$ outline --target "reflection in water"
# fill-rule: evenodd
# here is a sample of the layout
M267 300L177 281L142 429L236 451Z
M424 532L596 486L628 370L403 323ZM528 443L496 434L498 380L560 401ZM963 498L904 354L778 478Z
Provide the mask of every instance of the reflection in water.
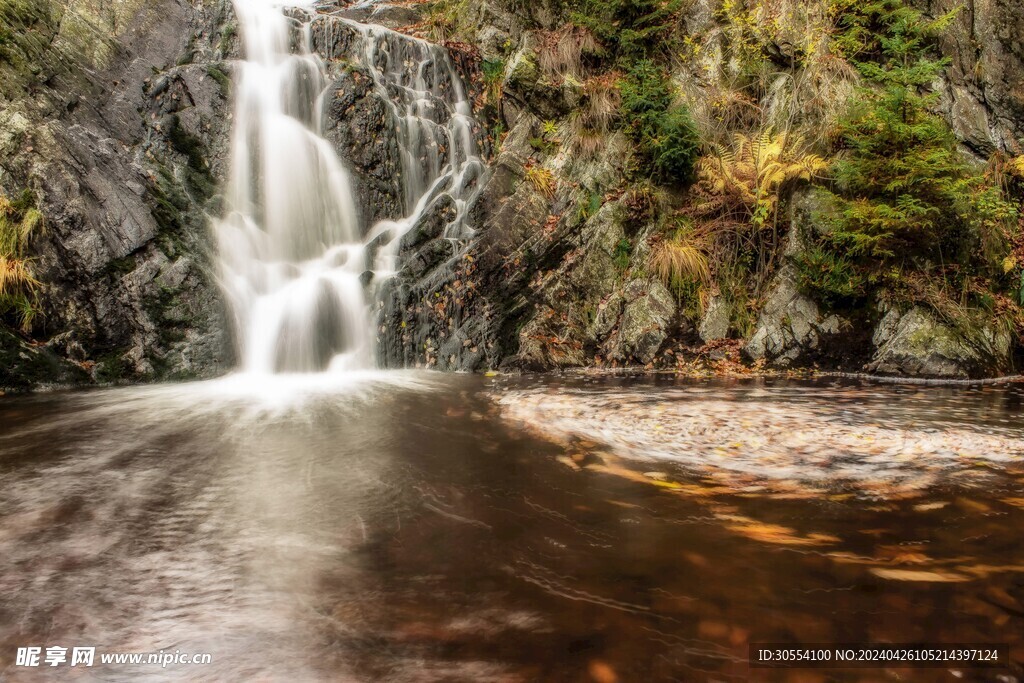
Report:
M948 389L794 383L687 384L654 380L513 380L403 373L367 373L249 383L242 376L210 383L4 399L0 412L0 678L42 681L48 672L11 667L16 647L32 644L93 645L112 651L211 652L215 663L201 669L112 666L85 670L83 680L181 680L526 681L883 680L883 671L749 671L746 662L747 642L1009 642L1017 666L1024 660L1024 553L1018 537L1024 514L1020 458L1020 388ZM988 673L903 670L898 680L997 680ZM910 443L940 444L911 458L891 441L898 432ZM818 433L817 448L836 452L814 461L806 432ZM951 440L972 451L960 459L942 450ZM884 442L877 451L854 441L858 432Z

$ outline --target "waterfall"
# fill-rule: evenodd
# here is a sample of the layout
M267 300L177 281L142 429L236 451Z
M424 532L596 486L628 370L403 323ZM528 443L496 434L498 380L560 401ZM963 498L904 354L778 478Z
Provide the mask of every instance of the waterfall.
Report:
M373 298L384 280L397 272L401 237L418 222L437 196L445 193L454 201L456 216L445 229L444 237L461 240L472 234L464 219L484 168L474 139L470 104L451 60L443 48L384 28L330 17L359 35L352 58L372 76L377 93L390 107L401 151L405 216L370 226L361 226L348 170L323 134L323 96L331 86L324 61L313 51L309 21L303 23L288 15L316 16L311 2L267 0L234 0L245 49L238 71L226 215L216 223L222 283L233 315L242 371L253 373L310 372L372 368L375 359ZM286 14L285 6L303 10Z
M420 219L439 195L446 194L455 202L456 214L445 230L445 238L466 239L471 231L466 224L466 210L475 198L485 168L475 141L471 106L460 78L447 52L443 47L378 26L362 24L344 19L333 19L336 23L354 29L360 38L356 51L360 64L369 69L379 96L389 105L400 142L403 171L403 188L407 215L399 221L380 221L369 237L371 241L381 235L402 235ZM392 239L376 254L376 266L381 273L393 272L397 261L399 239Z

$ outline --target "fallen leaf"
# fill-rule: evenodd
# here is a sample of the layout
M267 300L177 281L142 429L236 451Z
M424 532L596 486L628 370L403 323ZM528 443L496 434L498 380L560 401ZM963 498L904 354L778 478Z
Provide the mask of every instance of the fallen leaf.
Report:
M567 466L576 471L582 470L576 462L570 458L563 456L557 456L556 461L562 464Z
M588 666L589 673L592 679L598 683L617 683L618 677L613 668L605 662L598 660L592 660Z
M963 575L946 572L940 572L896 569L880 568L870 568L870 572L881 578L890 580L916 582L961 582L970 581L969 577Z

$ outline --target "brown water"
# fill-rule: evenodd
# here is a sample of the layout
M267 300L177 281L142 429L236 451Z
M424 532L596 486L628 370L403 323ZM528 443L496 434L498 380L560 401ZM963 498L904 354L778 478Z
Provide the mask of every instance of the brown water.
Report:
M211 383L0 399L0 680L409 681L889 681L1024 680L1024 433L1021 386L966 388L902 387L850 382L691 382L662 379L518 379L385 373L353 378L344 386L278 380L268 385L237 378ZM749 642L827 643L852 641L1009 643L1014 666L1003 670L762 670L747 665ZM28 645L94 645L107 652L175 651L213 654L211 666L16 667L15 649Z

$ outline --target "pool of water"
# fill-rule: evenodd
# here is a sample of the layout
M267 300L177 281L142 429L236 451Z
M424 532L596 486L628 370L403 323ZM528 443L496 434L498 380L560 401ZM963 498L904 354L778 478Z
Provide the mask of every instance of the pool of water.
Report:
M618 377L528 378L381 373L259 380L239 376L213 382L0 398L0 681L75 680L598 681L1024 680L1024 433L1021 385L947 388L882 385L854 381L690 380ZM748 644L857 642L1007 643L1014 665L1004 670L751 670ZM15 666L16 649L30 645L95 646L101 651L211 653L209 666L99 665L77 669Z

